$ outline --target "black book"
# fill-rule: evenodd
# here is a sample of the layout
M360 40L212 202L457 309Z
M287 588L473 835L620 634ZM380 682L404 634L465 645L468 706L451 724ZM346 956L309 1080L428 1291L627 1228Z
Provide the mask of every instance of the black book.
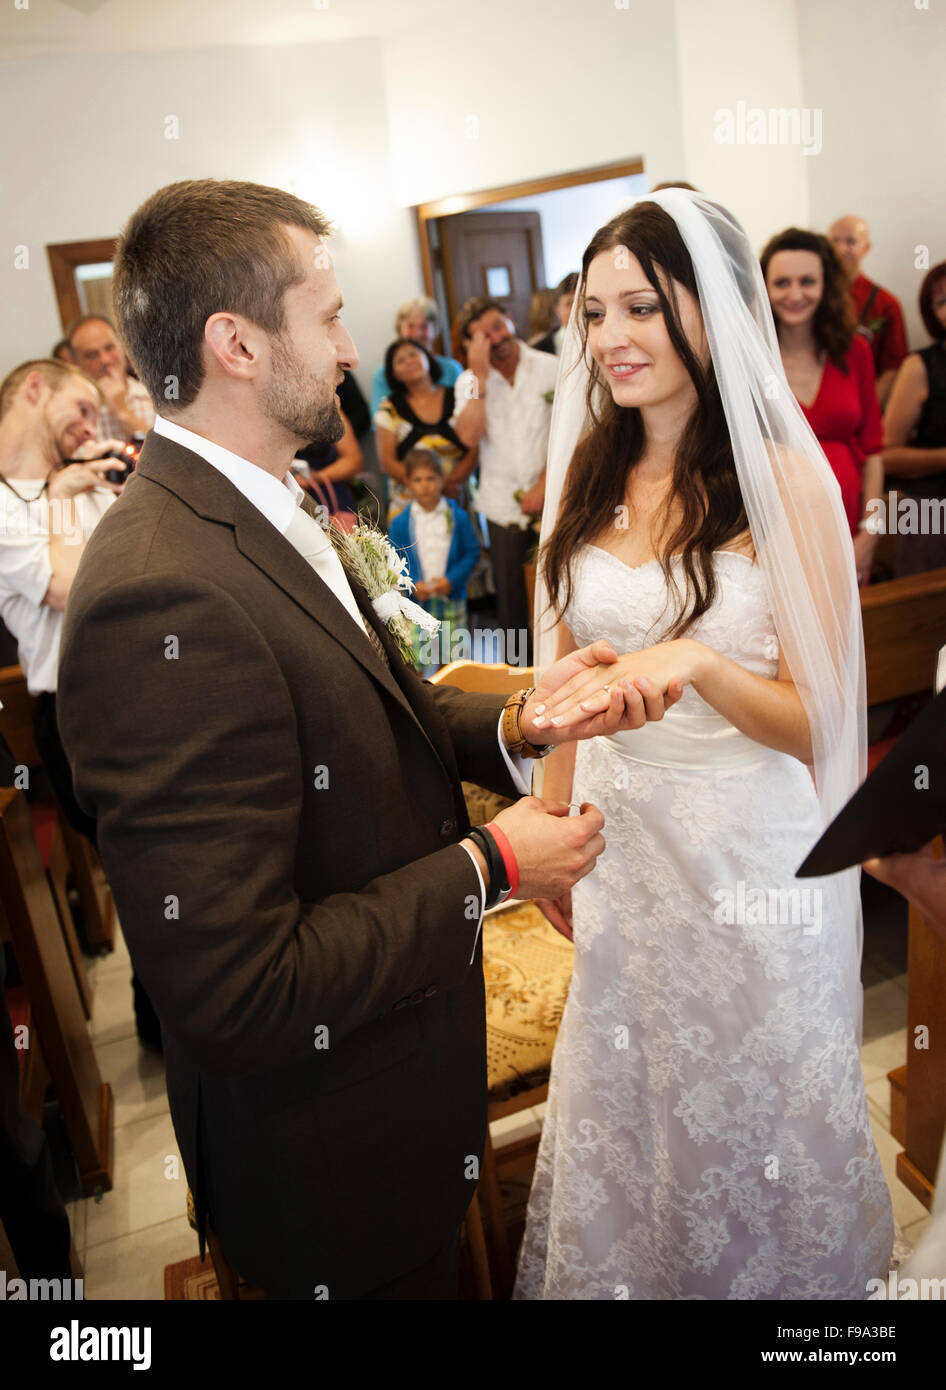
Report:
M875 857L918 851L946 829L946 690L942 691L927 705L831 823L797 872L799 878L832 874Z

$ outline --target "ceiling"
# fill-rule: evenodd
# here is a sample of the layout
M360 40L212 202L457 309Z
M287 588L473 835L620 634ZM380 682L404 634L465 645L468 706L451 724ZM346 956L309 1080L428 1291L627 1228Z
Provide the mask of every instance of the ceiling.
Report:
M327 42L376 37L424 23L444 23L444 0L332 0L19 0L26 8L14 8L16 0L8 0L0 9L0 59L43 55L264 45Z

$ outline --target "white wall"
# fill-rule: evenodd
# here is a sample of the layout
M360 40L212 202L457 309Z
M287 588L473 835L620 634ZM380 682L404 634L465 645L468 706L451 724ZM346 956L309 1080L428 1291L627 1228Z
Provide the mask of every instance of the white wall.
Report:
M0 376L27 357L44 355L62 334L44 245L116 235L132 211L151 191L176 179L198 177L239 178L292 188L318 205L339 224L332 246L337 275L346 301L345 318L363 359L358 374L364 388L390 337L392 306L420 288L419 263L411 214L396 203L392 182L379 43L368 40L350 44L209 50L27 59L0 65L0 113L9 136L0 155L3 338L0 347ZM13 246L29 247L30 269L13 269ZM179 117L180 139L165 139L165 118Z
M932 0L929 9L917 9L912 0L865 4L858 0L798 0L806 101L824 108L824 155L810 161L811 225L824 231L836 217L851 212L864 217L871 227L873 249L864 262L864 273L896 294L903 304L910 346L921 347L929 341L917 309L917 294L925 271L915 266L915 247L928 246L931 265L946 258L946 196L943 142L946 131L946 85L942 76L946 50L946 5Z
M407 204L642 156L650 179L657 181L681 177L682 156L672 7L643 0L627 0L627 10L611 2L477 0L476 4L450 2L443 7L443 22L384 40L384 58L396 191Z
M680 99L686 178L702 191L730 208L743 224L751 241L759 250L772 233L792 224L807 225L809 218L808 177L819 156L805 154L802 145L738 143L740 131L734 119L734 144L721 143L717 136L727 132L717 113L730 109L736 117L740 100L747 111L800 108L804 105L801 61L793 0L674 0ZM842 49L834 61L848 61ZM818 0L828 6L835 0Z

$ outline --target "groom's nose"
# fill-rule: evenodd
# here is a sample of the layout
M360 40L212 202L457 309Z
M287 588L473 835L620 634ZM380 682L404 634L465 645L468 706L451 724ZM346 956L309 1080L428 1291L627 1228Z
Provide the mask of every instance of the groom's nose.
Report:
M341 369L352 371L358 366L359 356L353 340L346 329L342 339L338 345L338 362Z

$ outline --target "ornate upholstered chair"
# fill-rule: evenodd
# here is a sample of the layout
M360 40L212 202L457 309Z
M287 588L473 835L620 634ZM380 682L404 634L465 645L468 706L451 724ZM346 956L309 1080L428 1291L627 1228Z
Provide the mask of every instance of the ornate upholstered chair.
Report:
M534 903L513 901L487 914L483 926L483 956L486 993L487 1037L488 1115L489 1123L542 1103L546 1099L553 1047L567 996L573 960L573 946L551 926ZM507 1297L511 1291L514 1266L503 1210L500 1181L504 1171L527 1167L539 1144L535 1135L494 1151L488 1131L479 1185L467 1216L467 1233L480 1297ZM466 690L511 693L532 681L532 670L464 661L444 667L432 679ZM484 823L510 802L465 782L464 791L472 824ZM478 1251L489 1261L484 1271Z

